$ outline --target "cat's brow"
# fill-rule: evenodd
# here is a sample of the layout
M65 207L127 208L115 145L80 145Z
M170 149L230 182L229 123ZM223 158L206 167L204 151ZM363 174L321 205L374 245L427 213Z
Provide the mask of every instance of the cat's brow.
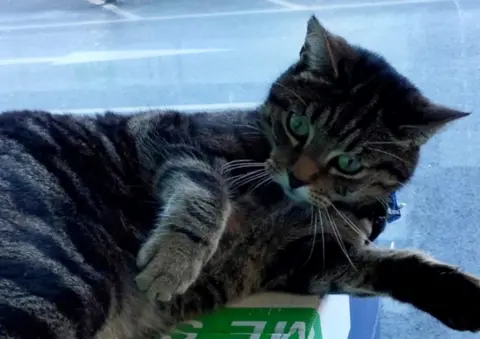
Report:
M307 106L306 102L303 100L301 96L294 91L288 87L278 82L275 82L274 85L276 85L284 89L294 96L305 106Z

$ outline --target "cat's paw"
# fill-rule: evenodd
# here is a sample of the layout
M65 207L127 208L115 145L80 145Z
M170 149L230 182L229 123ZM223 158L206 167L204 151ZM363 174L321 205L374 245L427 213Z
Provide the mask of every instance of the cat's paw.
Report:
M480 332L480 280L472 276L458 271L447 273L435 283L442 286L443 294L438 294L432 302L435 305L432 314L449 327L456 330L461 331ZM432 286L433 289L437 288Z
M137 267L141 270L135 279L137 285L140 290L146 292L150 300L155 301L169 301L176 295L183 294L195 281L199 275L204 264L210 257L216 248L216 243L206 243L202 241L194 245L183 233L166 232L156 239L150 239L143 245L138 254L137 259Z

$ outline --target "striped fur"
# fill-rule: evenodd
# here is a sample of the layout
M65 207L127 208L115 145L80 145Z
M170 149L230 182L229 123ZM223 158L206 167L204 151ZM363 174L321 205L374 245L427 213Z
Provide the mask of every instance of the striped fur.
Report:
M25 111L21 112L6 112L0 115L0 182L2 193L0 199L0 217L1 245L0 334L18 338L30 338L34 334L41 338L94 338L124 337L154 325L161 330L169 327L175 321L168 318L164 320L148 315L153 304L149 299L157 299L165 290L140 292L153 278L157 289L165 279L183 278L181 272L189 276L184 283L191 283L201 267L214 252L231 208L229 193L225 188L219 169L226 161L245 156L247 152L260 160L268 154L268 145L254 145L255 138L239 135L249 127L231 128L231 124L242 126L258 118L250 113L230 113L219 118L203 114L188 116L177 113L148 113L131 116L106 115L93 118ZM169 287L178 284L176 280L167 282ZM167 270L164 278L158 276L163 270ZM199 259L188 267L190 259ZM214 154L223 155L221 162Z
M36 111L6 112L0 115L0 338L125 339L167 333L177 324L251 294L264 291L276 291L321 295L332 292L342 292L361 295L386 295L424 310L450 327L460 330L478 331L480 327L477 308L480 303L480 284L479 279L413 251L378 250L369 247L367 238L383 227L386 210L377 200L364 203L342 199L319 209L315 204L298 204L285 198L284 187L272 182L265 171L279 150L288 150L287 140L295 142L285 131L282 118L294 103L290 92L278 93L275 85L266 102L258 110L187 115L176 112L147 112L131 115L108 113L94 117L59 115ZM316 39L317 23L310 21L309 32L301 61L279 79L283 89L288 88L293 78L307 82L299 91L304 102L319 89L312 82L326 84L314 66L325 65L325 58L312 52L322 46ZM316 127L320 132L341 116L326 116L334 107L322 110L309 107L322 123ZM411 121L409 138L416 132L413 153L424 141L428 131L417 129L425 121ZM366 73L384 74L385 63L374 64ZM397 189L397 185L385 185L382 195ZM306 160L299 172L312 167L312 161ZM344 72L337 63L332 72L336 76ZM396 180L407 181L412 169ZM402 100L401 90L396 100Z

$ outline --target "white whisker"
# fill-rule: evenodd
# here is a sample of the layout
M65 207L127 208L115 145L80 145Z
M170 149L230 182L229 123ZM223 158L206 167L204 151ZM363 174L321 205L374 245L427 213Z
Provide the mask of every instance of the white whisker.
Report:
M253 188L249 190L247 194L251 194L252 193L257 189L263 185L264 185L272 181L272 179L269 175L268 177L264 179L260 182L256 184Z
M247 125L243 125L243 127L246 127L252 129L254 131L258 132L259 134L263 134L264 132L264 130L263 130L257 126L251 125L245 124Z
M255 175L262 173L266 173L264 169L259 169L249 172L240 174L233 176L227 178L227 183L228 181L230 185L233 185L235 182L240 181L243 179L248 178Z
M389 207L387 202L386 202L384 198L378 197L376 197L376 200L380 202L385 209L388 210Z
M237 159L239 160L234 160L226 163L220 168L228 167L230 165L244 163L258 163L250 159Z
M366 147L367 149L390 156L403 162L406 164L411 166L412 164L408 161L398 156L387 151L382 150L374 148Z
M317 214L320 219L320 225L322 240L322 269L324 270L326 269L325 265L326 259L326 250L325 245L326 247L325 240L325 236L324 232L325 232L323 225L323 219L322 214L320 210L317 210Z
M365 234L342 212L339 210L332 204L332 207L336 212L347 224L355 233L361 237L363 241L367 241L370 245L371 242Z
M246 128L248 128L255 132L257 132L256 135L266 134L265 133L265 132L261 127L249 124L234 124L232 125L241 129ZM242 135L246 134L246 133L242 131ZM254 135L253 133L250 134Z
M237 169L246 168L257 168L266 166L263 164L265 163L241 163L239 164L233 164L230 166L226 167L222 169L222 173L229 172Z
M235 179L234 181L230 183L231 188L234 189L252 182L252 181L262 179L266 177L270 177L270 175L262 170L258 170L252 172L245 175L240 175L240 178Z
M326 215L338 244L339 244L341 250L351 265L356 271L357 269L353 262L348 254L348 252L345 247L345 245L334 221L331 217L327 209L325 209Z
M262 169L256 169L256 170L245 173L238 174L233 176L230 176L225 179L231 183L235 182L236 180L251 176L252 175L260 173L267 173Z
M302 266L306 265L311 258L313 254L315 246L316 239L317 233L317 218L315 217L314 219L315 212L314 214L314 209L313 205L311 205L310 212L311 216L310 221L310 227L314 228L313 229L313 235L312 244L309 255L308 256L306 260Z

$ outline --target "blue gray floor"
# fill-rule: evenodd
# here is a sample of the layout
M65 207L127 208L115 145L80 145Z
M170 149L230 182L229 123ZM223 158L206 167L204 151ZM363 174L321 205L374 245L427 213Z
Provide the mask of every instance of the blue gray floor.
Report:
M480 190L480 138L478 134L480 115L476 111L480 104L480 0L474 0L391 0L294 0L230 0L126 0L120 8L103 8L83 0L0 0L0 109L35 108L88 112L103 108L127 110L143 107L175 106L190 109L230 106L247 107L263 99L269 83L297 57L304 35L306 19L314 12L328 27L353 41L382 53L430 96L446 104L477 113L437 137L424 152L419 170L412 183L400 193L400 200L407 202L402 220L391 225L381 241L385 243L394 241L396 247L416 247L427 251L439 258L457 264L474 273L480 274L480 216L476 196ZM480 336L456 333L408 306L385 300L382 304L381 339L425 338L476 338Z

